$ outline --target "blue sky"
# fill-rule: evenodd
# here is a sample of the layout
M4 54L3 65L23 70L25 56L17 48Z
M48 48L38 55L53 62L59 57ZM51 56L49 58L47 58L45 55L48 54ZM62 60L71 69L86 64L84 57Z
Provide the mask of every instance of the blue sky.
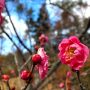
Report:
M11 17L12 20L16 28L21 39L22 39L25 34L25 32L24 34L25 30L29 29L28 28L24 20L25 18L25 17L23 14L20 18L20 15L19 17L16 11L16 4L11 2L12 1L8 2L7 3L8 9L10 13ZM20 0L20 3L24 3L25 6L26 4L28 8L32 8L33 9L35 13L34 12L34 17L37 18L39 13L39 10L41 6L44 1L45 0L32 0L34 1L28 0ZM13 45L11 41L9 40L5 34L2 35L5 37L5 40L3 44L3 49L5 49L1 52L4 54L9 54L7 53L12 52L12 45ZM17 45L19 43L16 38L15 35L14 31L13 30L12 26L9 20L9 18L5 12L4 15L8 21L9 23L4 26L8 27L10 28L6 29L7 33L11 36ZM31 48L30 47L30 42L31 41L27 40L23 42L27 45L27 47ZM32 44L32 45L36 43L35 42L33 38L31 38ZM24 48L24 53L26 51ZM12 33L14 36L12 37ZM21 48L23 49L22 45ZM14 49L15 51L15 48Z
M24 32L28 29L28 28L24 20L25 20L25 15L21 13L20 16L16 11L16 4L11 2L12 1L8 2L7 1L7 6L11 16L11 18L16 28L21 39L22 39L25 34ZM34 11L33 15L35 20L36 19L38 18L39 10L41 6L45 1L46 0L20 0L20 3L24 3L22 4L27 5L28 10L30 8L32 8ZM5 25L7 26L5 27L9 27L9 29L6 29L7 33L10 33L8 34L12 37L16 44L18 44L19 43L15 37L15 33L14 32L11 24L9 20L9 18L5 12L4 16L6 16L6 20L7 19L9 23ZM4 51L1 53L6 54L8 54L6 53L12 52L12 45L13 45L11 41L7 38L8 37L4 35L4 37L7 39L4 41L3 48L4 46ZM57 9L55 6L52 11L51 6L47 5L47 9L49 14L54 11L57 11L54 9ZM55 18L55 13L52 13L52 15L50 16L50 20L51 18L53 23L57 18L56 16ZM25 40L24 42L30 49L30 41L28 40L27 39L25 43ZM35 40L32 38L31 37L32 45L34 45L35 44ZM23 48L25 53L26 50L22 47L22 50ZM13 33L13 38L12 36Z
M17 14L16 9L16 4L11 2L7 2L7 4L9 11L11 15L12 20L17 30L19 35L20 35L20 38L24 38L22 37L26 34L24 33L27 28L28 28L24 20L26 19L24 15L25 14L19 14L21 15ZM34 19L37 19L39 12L39 10L43 2L44 4L45 0L20 0L20 3L22 3L26 6L27 4L27 8L32 8L34 11L33 16L34 14ZM59 12L58 14L60 17L60 12L61 14L62 10L60 10L56 7L51 7L53 6L49 4L49 0L46 0L47 5L46 7L48 11L49 15L49 16L53 23L54 22L58 20L56 19L61 19L57 17L57 11ZM3 45L4 49L2 53L5 54L10 53L8 52L12 52L12 45L13 45L11 41L4 35L3 35L5 38L6 39ZM9 29L6 30L8 34L9 33L12 37L11 33L12 33L15 37L15 34L13 30L12 25L11 25L7 15L6 14L5 12L4 15L5 17L6 15L6 18L9 22L10 23L6 24L6 28L8 25ZM85 16L88 17L90 16L90 10L89 12L90 8L90 7L88 7L85 11ZM28 39L25 43L30 49L30 43ZM79 14L82 14L75 9L74 11L81 17L81 15ZM14 41L18 44L19 42L15 39L17 38L13 37ZM57 1L62 1L60 0L50 0L54 3ZM35 44L35 42L33 38L30 40L32 40L32 44ZM88 3L90 6L90 1L86 0L82 0L85 2L88 1ZM25 49L24 52L26 51ZM84 13L84 10L83 11ZM11 29L11 32L10 31ZM23 50L23 47L22 48Z

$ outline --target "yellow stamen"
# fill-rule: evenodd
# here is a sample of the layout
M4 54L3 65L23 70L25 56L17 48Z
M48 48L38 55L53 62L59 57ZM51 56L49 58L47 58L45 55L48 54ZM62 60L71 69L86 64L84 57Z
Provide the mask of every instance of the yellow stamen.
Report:
M67 59L66 57L66 62L69 62L73 56L74 54L75 48L69 48L67 52L66 51Z

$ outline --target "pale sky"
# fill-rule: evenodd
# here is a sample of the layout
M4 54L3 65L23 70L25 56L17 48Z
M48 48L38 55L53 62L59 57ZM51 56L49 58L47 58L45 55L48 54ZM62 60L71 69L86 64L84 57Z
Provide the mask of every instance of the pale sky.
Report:
M76 14L80 16L81 17L82 17L82 13L86 18L90 17L90 0L83 0L83 2L87 2L87 3L89 6L88 7L84 9L80 9L80 11L76 10L74 10ZM52 2L52 3L56 3L58 1L63 1L61 0L50 0ZM46 1L46 2L48 6L49 7L50 7L49 2L49 0L47 0ZM73 1L79 1L77 0L70 0ZM53 13L52 16L50 17L53 17Z
M25 22L23 19L21 19L19 17L18 18L16 14L11 14L11 18L21 38L25 35L25 32L28 28ZM57 7L52 7L51 5L49 5L49 0L46 0L48 11L50 13L50 18L53 18L53 20L59 19L57 17L55 17L55 15L57 12L55 12L56 10L55 9L57 9ZM6 24L6 27L8 26L10 28L10 30L9 29L7 29L7 32L10 34L12 33L13 35L15 35L14 31L14 32L11 24L7 15L6 18L8 20L9 23L8 24ZM85 10L83 9L81 10L82 12L85 17L90 17L90 7L87 7ZM8 49L6 49L6 51L4 51L4 53L7 53L11 51L11 48L10 47L12 46L12 42L9 41L8 38L4 35L4 36L7 39L7 42L5 44L8 43L7 45L7 47L9 47ZM74 10L76 14L77 13L77 15L79 15L80 17L82 17L82 15L80 11ZM62 0L51 0L52 3L58 2L57 1L62 1ZM33 45L35 44L35 40L33 38L31 40ZM90 5L90 0L83 0L84 2L88 2L89 5ZM26 42L27 44L29 44L29 41ZM78 0L73 0L73 1L78 1ZM51 12L54 12L54 13L51 14ZM59 14L61 13L59 12ZM63 31L62 33L64 33ZM16 41L17 44L17 41ZM10 31L11 30L11 32ZM9 49L10 48L10 50ZM62 12L62 11L61 11ZM54 18L53 17L54 17Z
M18 33L21 39L22 38L23 38L24 35L25 37L25 32L28 28L24 20L19 18L16 14L12 14L11 17L11 18ZM11 24L8 16L4 13L3 16L5 16L7 21L9 22L6 24L5 23L6 31L12 38L13 38L16 44L18 44L18 41L13 37L12 36L12 35L15 36L16 36L16 35ZM4 33L3 35L5 38L6 39L3 45L4 49L2 52L4 54L6 54L12 52L12 46L13 44L12 43ZM26 40L25 44L28 46L30 46L30 40ZM32 45L36 44L35 43L35 41L32 37L31 39ZM23 51L26 52L26 50ZM7 48L6 46L7 43ZM8 27L8 28L7 29L7 27Z

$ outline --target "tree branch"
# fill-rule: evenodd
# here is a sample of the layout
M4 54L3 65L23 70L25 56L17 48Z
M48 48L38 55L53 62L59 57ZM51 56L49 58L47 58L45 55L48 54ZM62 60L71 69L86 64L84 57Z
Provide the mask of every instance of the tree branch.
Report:
M90 17L87 24L87 25L84 31L83 31L79 37L80 41L84 35L85 35L90 27Z
M77 18L67 9L66 9L63 7L55 3L51 3L51 1L49 0L50 4L59 8L67 12L72 16L75 18Z
M13 23L11 19L10 14L7 8L6 3L5 5L6 11L9 17L11 23L13 27L13 29L19 41L24 48L31 54L32 54L32 52L22 41L19 36Z
M30 56L27 61L23 64L19 70L20 72L28 63L29 61L30 63L31 57L32 56Z
M6 31L2 28L4 27L1 27L3 33L5 33L5 35L9 38L9 39L15 46L20 53L21 56L24 62L26 61L23 55L21 50L20 49L13 40L9 35L7 32L5 32Z

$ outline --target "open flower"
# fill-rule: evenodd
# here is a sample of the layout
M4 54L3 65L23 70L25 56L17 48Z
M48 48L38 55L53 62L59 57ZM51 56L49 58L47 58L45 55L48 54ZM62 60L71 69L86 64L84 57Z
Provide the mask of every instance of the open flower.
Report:
M68 39L63 39L61 43L59 44L58 48L60 52L59 52L58 56L63 64L67 64L69 66L74 70L78 70L83 66L86 61L87 58L89 54L89 50L88 47L81 43L76 36L72 36Z
M41 59L42 59L41 62L36 65L36 67L39 72L39 74L41 79L44 79L47 73L48 69L48 55L47 57L45 50L44 52L44 48L39 48L37 54L40 55Z

